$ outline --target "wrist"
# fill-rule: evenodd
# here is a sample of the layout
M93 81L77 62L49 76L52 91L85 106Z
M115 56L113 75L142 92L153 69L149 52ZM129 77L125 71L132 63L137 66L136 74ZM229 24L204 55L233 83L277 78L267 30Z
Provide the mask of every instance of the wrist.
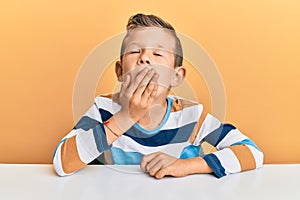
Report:
M136 121L133 120L130 116L128 112L122 111L120 111L116 113L112 116L111 120L112 119L113 119L116 125L122 133L122 134L132 127Z
M190 158L182 160L184 164L186 172L187 175L192 174L207 173L211 173L212 171L212 170L206 162L202 157L193 157L195 158Z
M116 113L113 116L107 120L103 122L103 124L106 134L108 142L109 145L113 143L113 142L127 131L134 123L129 120L128 119L123 113L118 113L120 112Z
M136 116L132 113L129 112L131 111L124 109L125 110L121 109L120 111L115 114L116 116L116 114L123 120L130 121L129 123L133 124L137 122L140 118Z

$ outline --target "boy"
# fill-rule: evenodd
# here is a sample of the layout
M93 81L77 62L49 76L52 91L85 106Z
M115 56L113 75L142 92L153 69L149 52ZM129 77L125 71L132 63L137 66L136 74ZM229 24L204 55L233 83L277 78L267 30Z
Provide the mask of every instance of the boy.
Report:
M155 15L136 14L129 19L127 26L127 33L122 43L120 61L116 61L115 70L118 80L123 83L118 94L97 96L94 104L80 120L73 129L58 145L53 158L54 168L60 176L71 174L84 167L89 163L101 160L106 164L139 164L142 170L159 179L167 175L179 177L197 173L212 173L219 178L229 174L261 167L263 163L263 153L255 144L232 125L222 123L210 114L203 112L203 107L198 103L174 96L167 95L171 88L179 85L185 77L186 70L182 64L182 47L174 29L171 25ZM205 141L216 147L218 151L205 155L201 154L201 144Z

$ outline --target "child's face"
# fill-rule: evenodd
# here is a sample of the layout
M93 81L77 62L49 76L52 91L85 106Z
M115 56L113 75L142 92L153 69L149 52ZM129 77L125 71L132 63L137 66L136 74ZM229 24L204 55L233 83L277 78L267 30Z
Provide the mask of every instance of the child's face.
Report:
M168 67L172 69L174 68L175 56L174 54L175 50L175 39L168 31L161 28L153 27L148 27L146 28L139 28L133 29L125 40L125 47L124 54L122 58L122 64L123 74L127 73L128 71L132 70L137 67L144 65L163 65Z
M174 72L175 66L175 39L173 35L166 30L161 28L153 27L146 27L142 28L137 28L132 30L127 37L124 42L125 42L124 54L122 56L122 61L117 63L119 71L117 70L117 74L118 78L122 77L126 74L129 74L134 80L134 76L146 67L153 68L159 75L158 83L166 89L170 86Z

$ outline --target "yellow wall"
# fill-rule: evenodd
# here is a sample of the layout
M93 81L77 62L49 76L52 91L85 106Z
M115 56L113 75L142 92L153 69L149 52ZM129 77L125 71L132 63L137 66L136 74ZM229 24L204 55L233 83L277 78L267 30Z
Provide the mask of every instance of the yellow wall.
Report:
M121 1L48 1L19 1L11 0L0 3L0 61L1 71L0 75L1 101L0 106L1 116L0 163L50 163L54 149L58 142L74 125L72 113L72 92L77 73L83 61L96 45L115 34L124 31L128 17L138 12L154 13L172 23L178 31L191 37L206 49L220 70L225 86L227 97L227 105L226 122L233 123L257 143L265 153L265 163L300 163L300 136L298 126L300 107L300 23L300 4L297 0L243 1L171 1L154 0L145 2L133 0ZM97 92L106 92L107 88L98 87ZM204 96L204 101L209 105L209 98ZM203 94L208 94L204 87Z

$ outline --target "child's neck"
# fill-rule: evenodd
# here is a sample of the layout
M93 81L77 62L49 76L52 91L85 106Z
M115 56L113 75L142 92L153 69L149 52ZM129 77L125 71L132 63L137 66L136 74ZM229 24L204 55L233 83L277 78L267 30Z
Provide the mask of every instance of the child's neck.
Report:
M164 98L158 99L154 102L152 107L149 112L142 117L138 122L140 126L147 130L151 130L159 126L161 122L162 122L167 110L167 101L165 96Z

